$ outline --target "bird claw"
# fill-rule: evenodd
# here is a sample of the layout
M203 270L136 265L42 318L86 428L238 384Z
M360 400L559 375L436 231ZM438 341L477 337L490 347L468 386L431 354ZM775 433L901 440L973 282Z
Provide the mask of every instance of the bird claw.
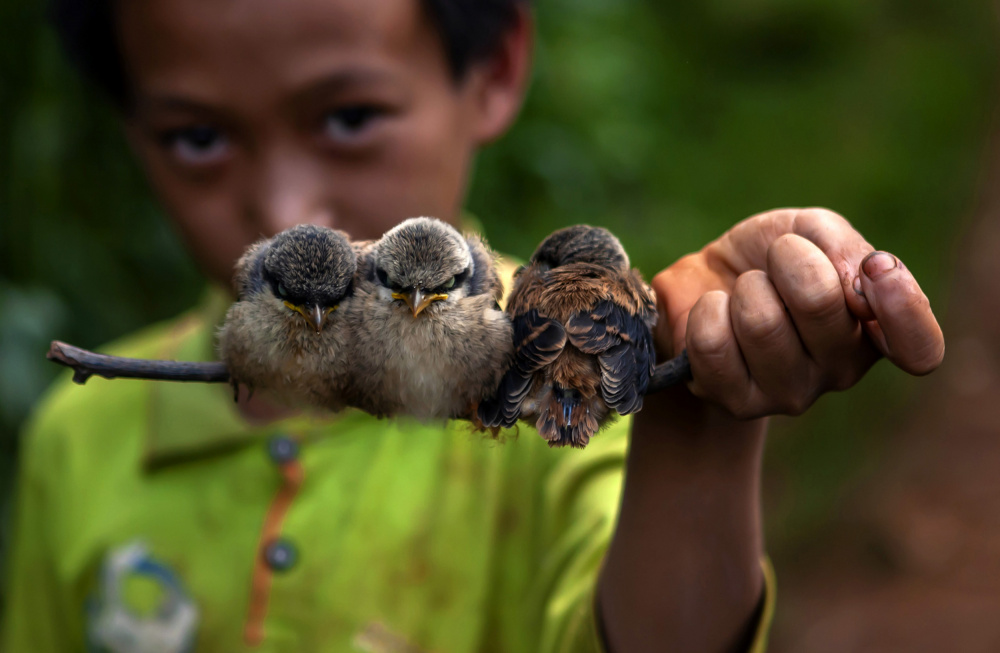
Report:
M234 378L230 380L230 384L233 390L234 398L234 403L239 403L240 389L240 381ZM254 396L254 387L249 384L244 384L248 390L246 400L249 401Z

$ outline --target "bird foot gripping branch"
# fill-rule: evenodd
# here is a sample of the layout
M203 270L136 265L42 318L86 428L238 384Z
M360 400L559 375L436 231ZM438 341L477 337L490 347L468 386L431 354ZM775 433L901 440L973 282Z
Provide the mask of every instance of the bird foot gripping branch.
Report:
M188 362L136 359L98 354L54 340L47 358L74 370L74 382L84 384L91 376L191 382L248 384L271 392L288 403L338 410L348 405L382 416L408 414L424 419L462 418L492 432L522 420L533 421L552 446L583 446L613 411L624 415L641 410L643 396L691 378L686 353L654 367L651 330L656 318L654 295L635 270L629 270L628 258L617 239L606 230L581 225L558 231L541 244L527 267L518 273L506 314L497 305L502 289L490 250L479 236L462 236L445 223L426 217L404 222L378 241L351 244L344 233L312 226L297 226L252 246L236 265L235 284L239 299L231 306L220 334L220 362ZM293 359L301 373L292 379L281 373ZM418 293L433 299L411 305ZM468 414L469 405L480 406L476 414Z

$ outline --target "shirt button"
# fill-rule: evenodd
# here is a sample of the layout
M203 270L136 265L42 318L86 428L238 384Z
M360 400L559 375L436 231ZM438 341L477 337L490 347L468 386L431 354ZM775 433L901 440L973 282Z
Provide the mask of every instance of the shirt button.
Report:
M297 552L293 544L287 540L279 538L268 544L264 551L265 560L269 568L277 572L283 572L289 570L294 566L297 560Z
M268 445L268 452L273 462L280 465L293 461L298 457L299 449L298 443L293 439L285 435L276 435L269 440Z

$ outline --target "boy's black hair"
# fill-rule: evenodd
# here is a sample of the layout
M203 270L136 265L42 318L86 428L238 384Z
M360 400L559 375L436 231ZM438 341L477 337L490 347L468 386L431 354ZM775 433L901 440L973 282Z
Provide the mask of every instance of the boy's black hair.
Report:
M129 89L115 31L114 0L50 0L50 18L61 42L71 61L118 105L124 107L128 102ZM516 23L518 8L530 0L419 0L441 38L453 78L458 82L462 80L470 65L494 54L500 46L502 37Z

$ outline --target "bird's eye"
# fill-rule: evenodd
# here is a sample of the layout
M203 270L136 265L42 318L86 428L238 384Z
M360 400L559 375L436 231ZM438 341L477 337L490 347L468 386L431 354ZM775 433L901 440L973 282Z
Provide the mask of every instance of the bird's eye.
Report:
M380 268L376 268L376 274L380 283L384 286L389 287L388 275L386 271Z
M454 275L446 282L441 286L446 290L450 290L454 288L456 284L457 279Z
M282 298L287 298L288 294L286 288L279 282L277 285L277 294Z

